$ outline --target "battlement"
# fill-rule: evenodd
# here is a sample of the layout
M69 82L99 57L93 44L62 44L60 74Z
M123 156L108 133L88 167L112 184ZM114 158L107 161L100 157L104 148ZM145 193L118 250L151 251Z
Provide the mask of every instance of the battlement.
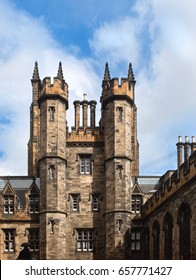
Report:
M67 134L67 139L66 143L69 145L71 145L75 143L80 144L84 143L86 145L89 143L90 146L93 143L101 143L103 142L103 138L100 133L100 129L99 127L95 127L92 131L92 128L91 127L87 127L85 131L84 131L83 127L79 127L77 131L75 127L72 127L72 131L68 133Z
M66 82L57 77L54 78L54 82L52 84L51 82L51 78L49 77L45 77L47 78L44 78L41 84L41 89L39 93L39 98L41 98L46 95L59 95L63 97L64 99L68 99L68 86Z
M190 187L192 182L195 181L196 175L196 151L195 151L190 155L189 159L182 164L180 166L177 170L167 171L160 179L160 186L158 189L143 206L142 209L142 215L145 216L152 212L154 210L160 205L165 202L166 199L173 196L175 193L179 192L183 188L188 188Z
M108 64L106 64L105 72L103 81L102 82L102 93L101 100L103 107L104 105L105 100L110 100L110 98L112 98L121 99L122 97L127 99L134 103L134 93L135 81L131 64L129 65L128 76L127 78L123 78L119 79L115 77L111 79L109 71Z
M119 84L119 80L118 78L114 78L110 80L110 92L111 94L126 95L130 97L131 99L135 99L134 98L133 88L127 78L121 78Z

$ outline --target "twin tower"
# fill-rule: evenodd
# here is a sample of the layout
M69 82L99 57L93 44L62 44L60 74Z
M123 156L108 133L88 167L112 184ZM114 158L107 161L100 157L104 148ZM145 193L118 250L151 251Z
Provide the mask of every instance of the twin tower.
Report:
M61 62L59 66L57 74L52 83L50 78L46 77L41 81L36 61L32 80L33 98L30 110L30 139L28 145L28 170L29 176L40 177L40 209L39 213L40 233L40 259L125 259L127 246L125 237L130 232L132 215L131 210L131 178L139 174L139 145L137 139L137 111L134 94L135 82L131 64L129 65L128 76L119 82L118 78L111 78L107 62L102 83L101 106L101 118L98 126L96 126L96 100L88 101L85 95L83 100L74 100L75 114L75 124L70 133L67 126L66 113L69 107L69 96L68 85L64 79ZM90 122L88 122L88 114L90 108Z

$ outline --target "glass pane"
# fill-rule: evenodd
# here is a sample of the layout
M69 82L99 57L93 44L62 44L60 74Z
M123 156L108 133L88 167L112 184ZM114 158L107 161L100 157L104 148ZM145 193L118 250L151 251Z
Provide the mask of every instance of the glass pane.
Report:
M131 242L131 249L132 251L135 250L135 243L133 242Z
M12 242L10 242L10 251L14 251L14 243Z
M82 232L78 232L77 234L77 238L78 240L82 240Z
M136 242L136 250L140 250L140 242L138 242L140 241Z
M88 242L83 242L83 251L87 251L88 247L88 245L87 247Z
M79 241L77 243L77 250L81 251L82 249L82 243L83 242Z
M8 205L5 205L4 208L4 213L8 213L9 212L9 208Z
M91 232L89 232L88 237L89 240L92 240L93 238L93 233Z
M136 240L140 240L140 232L136 232Z
M13 213L13 205L10 205L9 208L9 213Z
M88 248L91 252L93 249L93 243L94 242L90 241L88 243Z
M4 245L5 245L4 249L5 251L9 251L9 242L5 242Z
M83 232L83 239L86 240L87 240L88 236L88 232Z
M10 235L10 240L14 240L14 232L11 232Z
M131 240L135 240L135 232L131 232Z
M7 231L5 234L5 240L8 241L9 239L9 233Z

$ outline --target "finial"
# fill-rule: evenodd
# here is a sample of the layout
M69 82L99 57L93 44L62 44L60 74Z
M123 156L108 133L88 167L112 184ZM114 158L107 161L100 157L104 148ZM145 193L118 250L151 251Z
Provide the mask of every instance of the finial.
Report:
M128 72L128 79L130 82L134 82L135 84L135 78L133 72L132 65L130 62Z
M58 77L62 82L64 80L62 67L62 63L60 61L59 64L57 75L57 79Z
M110 74L109 69L107 61L105 67L104 79L105 81L109 81L110 79Z
M37 60L35 63L33 75L32 80L37 81L39 81L40 80L38 66Z

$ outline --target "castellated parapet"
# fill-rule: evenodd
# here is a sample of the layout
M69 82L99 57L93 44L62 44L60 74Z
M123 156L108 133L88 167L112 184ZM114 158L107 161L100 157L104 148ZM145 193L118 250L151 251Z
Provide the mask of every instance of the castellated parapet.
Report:
M192 143L189 143L187 135L183 144L181 136L178 138L177 149L177 156L178 154L177 163L180 165L177 170L170 170L165 173L160 179L160 186L158 189L143 206L143 216L146 216L153 212L163 204L170 199L179 195L180 201L186 200L185 189L187 194L196 189L194 184L194 187L192 183L195 184L196 164L195 137L193 135L192 139ZM181 148L185 147L184 156L184 163L182 157L183 151L179 151L179 145ZM188 145L192 147L192 151L191 156L188 151L189 151Z

